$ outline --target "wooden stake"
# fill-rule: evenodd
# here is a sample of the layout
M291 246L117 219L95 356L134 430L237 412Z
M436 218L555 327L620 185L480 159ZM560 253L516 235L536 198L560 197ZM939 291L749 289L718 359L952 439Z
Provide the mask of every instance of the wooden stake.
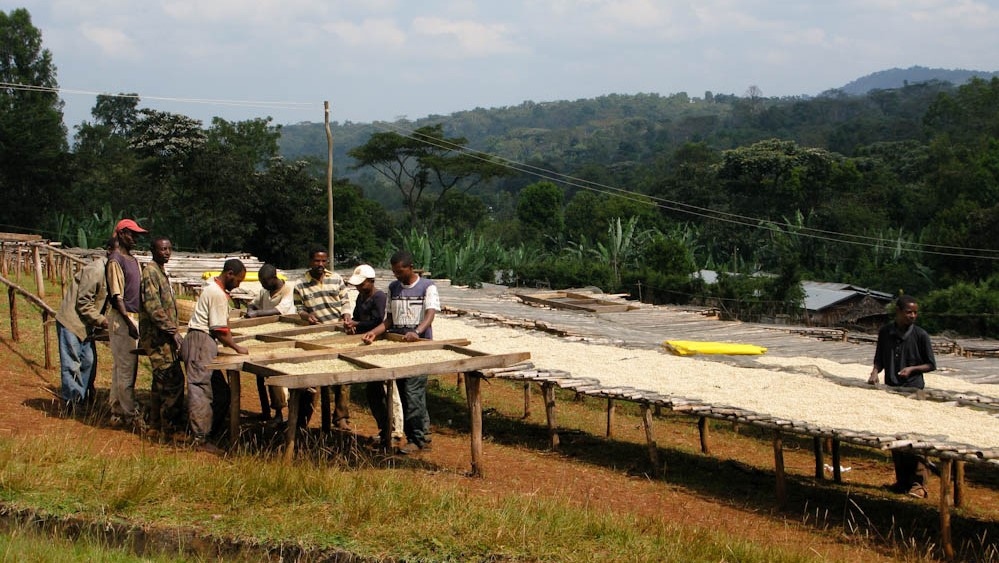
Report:
M52 369L53 365L52 358L52 336L51 338L52 326L55 321L53 317L50 321L50 314L46 311L42 311L42 324L43 336L44 358L44 365L45 369Z
M832 454L833 476L834 483L841 484L842 482L841 460L840 453L840 441L837 439L832 439Z
M613 431L616 407L613 398L607 398L606 417L606 438L611 439L613 436Z
M555 417L555 384L550 382L545 382L541 384L545 407L548 430L550 441L550 446L553 451L557 451L559 447L559 439Z
M285 435L285 448L283 456L283 460L285 464L291 464L294 458L295 443L296 439L299 419L299 406L302 390L296 389L289 389L290 395L288 405L288 416Z
M327 214L329 234L328 239L328 253L330 269L332 270L335 262L334 245L334 210L333 191L332 187L333 181L333 138L330 126L330 105L328 101L324 101L324 123L328 149L327 174L327 192L328 212Z
M653 469L653 473L658 473L660 467L657 444L654 439L652 423L653 423L653 412L648 403L642 403L643 420L644 424L646 438L650 459Z
M262 418L268 421L271 417L270 411L271 409L269 399L269 395L265 381L265 377L258 375L256 377L256 385L261 407Z
M332 419L330 395L330 386L322 386L320 390L321 422L321 429L323 433L329 433L331 430L331 423Z
M18 317L16 296L14 287L9 287L8 292L10 315L10 319L12 338L13 342L19 342Z
M471 468L470 475L476 477L484 477L482 461L482 421L481 376L480 372L467 372L465 376L466 398L469 410L471 438Z
M963 507L965 495L965 461L954 461L954 507Z
M531 415L531 391L529 382L524 382L523 387L524 400L524 404L523 419L529 419Z
M709 437L710 425L708 418L703 416L698 418L698 427L701 450L703 454L710 455L710 450L708 438Z
M45 297L45 291L39 245L32 245L32 252L34 267L34 274L37 290L37 295L40 299Z
M940 524L940 542L944 552L945 558L950 561L954 560L954 551L952 539L951 520L951 479L953 462L949 458L940 460L940 498L939 502Z
M824 480L824 453L823 449L822 438L817 436L813 438L813 448L815 459L815 478L818 480Z
M787 500L786 479L784 464L783 452L782 433L778 430L774 431L773 445L775 464L776 494L778 505L782 507L785 506Z
M382 383L384 398L384 407L386 410L386 420L380 436L383 447L387 451L392 451L392 431L397 422L401 424L403 421L395 421L395 412L393 398L393 393L395 385L395 380L389 380Z
M241 389L240 370L227 370L227 374L230 392L230 405L229 440L230 446L238 445L240 428L240 409Z

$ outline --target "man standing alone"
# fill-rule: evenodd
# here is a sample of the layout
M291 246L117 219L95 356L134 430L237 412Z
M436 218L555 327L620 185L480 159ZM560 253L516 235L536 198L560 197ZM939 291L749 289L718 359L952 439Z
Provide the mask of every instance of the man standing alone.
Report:
M922 390L925 384L923 374L937 369L929 335L921 328L915 325L919 307L915 299L903 294L895 303L895 320L879 330L872 370L868 382L876 385L880 371L885 371L885 384L891 387L908 387ZM928 495L924 485L928 479L928 468L923 458L910 452L892 449L892 457L897 481L888 487L892 492L905 493L923 499Z
M184 377L178 356L181 339L178 329L178 314L176 301L165 266L172 254L172 243L167 237L155 237L151 245L152 262L145 264L141 275L142 307L139 313L140 346L148 354L152 372L151 399L149 414L150 427L164 437L173 431L184 427L183 413Z
M107 270L107 287L111 305L108 317L109 325L109 341L113 362L110 403L113 424L133 423L141 426L143 422L136 400L134 389L138 363L136 352L138 335L137 316L141 305L140 296L141 275L138 261L131 253L136 243L135 238L139 234L148 232L131 219L123 219L116 224L115 233L117 248L110 254Z

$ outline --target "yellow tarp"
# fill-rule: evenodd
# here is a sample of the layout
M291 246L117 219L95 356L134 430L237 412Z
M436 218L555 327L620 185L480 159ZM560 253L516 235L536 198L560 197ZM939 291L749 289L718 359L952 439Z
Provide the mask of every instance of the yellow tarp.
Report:
M255 282L259 281L258 276L258 272L247 270L244 281L249 282ZM221 275L222 271L207 271L202 274L202 280L207 280ZM278 273L277 276L279 279L287 281L288 278L282 273Z
M675 340L666 340L662 344L665 348L674 354L682 356L687 356L701 354L744 355L759 355L766 352L767 348L755 345L718 342L686 341Z

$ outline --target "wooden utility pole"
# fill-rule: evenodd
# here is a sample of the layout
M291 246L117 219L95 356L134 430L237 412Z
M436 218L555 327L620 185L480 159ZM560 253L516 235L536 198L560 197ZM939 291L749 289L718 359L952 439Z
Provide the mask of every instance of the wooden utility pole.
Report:
M332 271L335 263L334 255L334 213L333 192L332 188L333 182L333 139L330 126L330 106L328 101L324 101L324 122L328 148L327 177L328 222L329 231L328 244L328 249L329 267Z

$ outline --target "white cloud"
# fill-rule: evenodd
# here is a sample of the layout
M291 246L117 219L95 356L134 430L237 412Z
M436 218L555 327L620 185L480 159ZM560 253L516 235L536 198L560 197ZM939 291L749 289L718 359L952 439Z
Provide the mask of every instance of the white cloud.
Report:
M450 20L434 17L418 17L413 20L412 26L413 34L428 37L441 37L450 40L442 53L454 58L477 57L509 53L524 52L525 48L513 41L509 29L503 24L485 24L464 20Z
M85 24L80 27L80 33L87 39L98 46L104 54L114 58L129 60L136 60L140 58L140 52L137 43L123 31L115 28L97 26Z
M347 44L352 46L399 47L405 44L407 39L405 32L398 27L394 21L387 19L367 19L357 23L343 20L329 23L322 26L326 30L336 35Z

